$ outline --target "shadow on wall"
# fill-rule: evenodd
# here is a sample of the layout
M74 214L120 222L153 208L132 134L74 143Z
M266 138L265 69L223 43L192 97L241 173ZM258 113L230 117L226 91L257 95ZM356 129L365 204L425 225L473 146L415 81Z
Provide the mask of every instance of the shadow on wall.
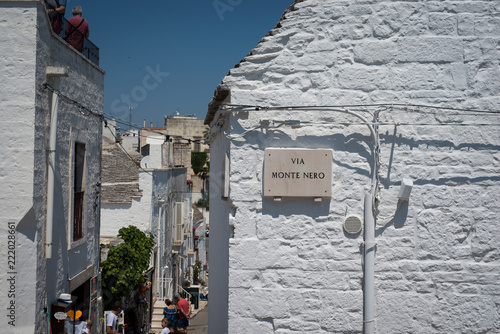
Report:
M262 215L270 215L274 218L278 218L280 215L295 214L307 215L313 218L317 218L321 216L329 215L330 210L331 198L323 198L321 202L314 202L313 198L292 197L284 199L280 202L275 202L273 198L269 197L264 197L262 203Z
M397 206L393 217L381 227L376 229L375 233L376 237L382 235L387 228L393 225L396 229L402 228L407 220L408 214L409 202L407 201L403 201L399 200L397 203Z
M35 238L37 230L36 227L36 220L34 210L32 206L30 209L22 219L21 219L16 228L17 232L24 235L24 236L32 242L35 242Z
M237 135L230 143L235 147L245 149L249 147L255 150L263 152L266 148L328 148L334 150L333 160L334 166L344 168L360 179L366 178L366 186L370 186L373 164L373 143L371 137L358 131L347 135L339 133L320 136L299 136L295 138L278 128L257 127L251 131L253 136L242 136L240 141ZM500 151L500 145L477 143L464 143L456 144L449 140L417 140L410 138L406 138L397 133L397 126L392 134L388 131L380 135L380 143L391 146L386 178L380 178L380 184L386 188L400 185L401 181L393 182L390 179L395 147L406 146L412 150L419 147L427 148L432 147L460 151ZM262 214L277 217L281 214L305 214L314 218L330 214L331 198L325 198L320 202L314 202L310 199L313 204L303 198L288 198L280 202L275 202L273 198L267 197L263 199ZM500 175L488 175L479 177L456 176L444 177L436 179L420 179L414 180L414 186L429 185L448 186L489 181L500 181ZM408 212L408 202L402 202L396 207L394 217L382 227L377 230L377 235L381 235L386 228L392 225L396 228L401 228L406 223ZM232 125L232 133L248 133L237 123ZM346 154L359 156L355 160L361 162L354 164L352 158L347 161L341 157ZM263 163L258 174L263 175Z
M379 179L381 183L386 189L391 186L400 185L400 182L391 182L390 177L393 160L395 146L407 146L412 150L421 146L440 148L446 148L457 151L466 149L467 150L479 151L483 150L496 151L500 151L500 145L476 143L462 143L456 146L452 141L444 140L416 140L409 138L403 138L401 134L397 135L397 127L395 127L392 136L388 131L384 134L379 135L381 144L391 145L390 158L389 157L387 176L388 177ZM500 176L483 176L474 178L466 177L452 177L429 180L424 180L420 179L414 181L414 185L424 185L429 184L436 185L474 183L485 181L487 180L496 181L500 181Z

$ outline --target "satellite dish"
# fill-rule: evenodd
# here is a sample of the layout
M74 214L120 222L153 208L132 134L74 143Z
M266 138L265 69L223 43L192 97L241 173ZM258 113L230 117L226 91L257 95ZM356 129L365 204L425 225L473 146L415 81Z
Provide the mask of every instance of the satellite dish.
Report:
M141 168L146 169L147 169L149 164L150 164L150 158L149 156L145 156L145 157L141 159L141 164L140 162Z

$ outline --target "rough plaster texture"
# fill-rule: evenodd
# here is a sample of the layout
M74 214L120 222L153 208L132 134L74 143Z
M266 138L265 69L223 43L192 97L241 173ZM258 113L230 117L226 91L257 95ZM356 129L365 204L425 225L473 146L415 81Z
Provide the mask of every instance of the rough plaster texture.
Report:
M353 109L371 119L370 113L378 112L380 149L376 219L375 298L376 304L375 333L495 333L500 331L499 298L500 258L498 237L500 149L497 114L418 107L390 107L394 104L429 105L449 108L498 111L500 85L498 79L500 8L498 1L328 1L307 0L295 2L279 23L223 81L221 87L230 90L229 102L236 105L285 106L320 106L363 105ZM209 316L210 333L272 333L363 333L363 233L352 236L343 231L343 220L350 215L363 216L363 197L370 189L374 164L374 140L368 128L359 118L331 110L262 110L217 114L212 127L211 160L211 306ZM306 198L284 198L281 203L262 196L263 151L269 147L333 148L332 198L318 203ZM402 178L411 178L414 184L409 202L398 203L397 197ZM230 194L227 200L222 198L225 153L229 155ZM278 123L291 120L301 121L300 127Z
M15 296L9 298L6 284L2 284L0 292L2 300L6 302L14 301L16 306L16 327L8 325L6 315L0 318L1 333L47 333L45 307L49 308L61 293L69 292L69 280L74 278L89 266L95 265L93 274L97 275L99 251L99 198L97 184L100 177L101 124L99 119L93 116L85 116L73 105L63 101L59 101L59 118L57 128L55 219L53 238L53 259L45 260L46 182L47 158L51 93L41 86L45 83L56 85L45 76L46 66L60 66L69 68L69 76L58 80L61 93L98 112L102 110L104 73L86 60L57 37L52 35L43 4L37 1L0 1L0 66L2 70L0 74L0 111L2 118L1 129L7 140L2 147L2 153L0 181L3 191L0 199L2 244L6 245L5 227L9 221L16 224L16 269ZM72 176L71 153L75 140L86 143L85 193L85 238L79 242L73 244L70 239L72 210L71 199ZM2 246L0 279L3 283L10 277L8 273L7 249Z

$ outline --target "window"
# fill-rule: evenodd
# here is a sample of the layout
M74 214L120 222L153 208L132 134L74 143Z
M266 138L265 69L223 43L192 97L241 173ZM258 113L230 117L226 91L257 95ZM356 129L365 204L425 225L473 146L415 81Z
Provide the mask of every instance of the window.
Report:
M198 152L202 151L201 150L201 144L202 138L200 137L194 137L194 147L193 151Z
M75 142L74 159L74 192L73 197L74 201L73 214L73 242L83 238L84 230L84 198L85 182L84 177L85 173L85 144Z

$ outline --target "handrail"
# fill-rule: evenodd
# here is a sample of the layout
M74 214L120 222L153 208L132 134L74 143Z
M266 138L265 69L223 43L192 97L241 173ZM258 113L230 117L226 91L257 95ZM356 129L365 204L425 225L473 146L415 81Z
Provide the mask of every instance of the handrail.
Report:
M189 296L188 300L191 304L191 301L192 295L179 285L177 283L177 286L178 290L176 291L183 291ZM178 289L180 288L180 290Z

